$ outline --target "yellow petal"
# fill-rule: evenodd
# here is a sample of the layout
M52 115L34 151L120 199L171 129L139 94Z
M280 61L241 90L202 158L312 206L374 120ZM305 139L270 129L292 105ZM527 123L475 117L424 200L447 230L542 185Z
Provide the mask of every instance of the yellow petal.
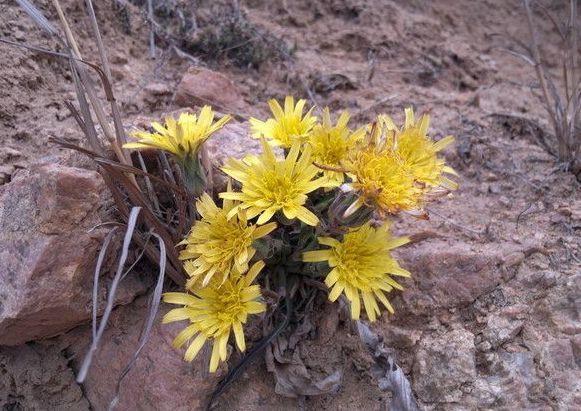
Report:
M319 222L319 218L313 213L304 207L299 207L297 211L297 218L302 221L306 224L312 226L317 226Z
M187 305L196 304L197 298L190 294L179 292L169 292L163 294L163 300L164 302L172 304Z
M217 369L219 364L220 357L218 341L215 340L213 344L212 353L210 362L209 371L212 373L216 372Z
M179 348L187 341L196 333L198 329L196 324L191 324L180 332L175 338L172 343L173 348Z
M184 357L186 361L191 361L196 357L200 350L203 346L206 340L206 338L204 335L200 333L192 342L189 346L185 353Z
M241 323L237 322L233 323L233 327L236 343L238 347L241 352L244 352L246 348L244 335L243 330Z
M329 259L332 254L331 250L317 250L313 251L307 251L302 254L302 258L303 262L319 262L326 261Z

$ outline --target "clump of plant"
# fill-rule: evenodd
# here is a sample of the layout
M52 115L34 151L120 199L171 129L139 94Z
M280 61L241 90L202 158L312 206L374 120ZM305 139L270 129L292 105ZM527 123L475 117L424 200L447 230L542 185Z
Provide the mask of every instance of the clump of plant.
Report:
M207 59L215 61L229 60L236 66L242 68L259 68L264 62L280 61L287 60L292 53L285 42L266 30L259 27L250 21L241 10L227 10L212 15L208 22L202 25L188 37L184 39L184 49L196 55L200 55Z
M438 153L453 141L451 135L434 142L428 135L429 115L416 118L411 108L405 109L405 123L399 127L389 116L381 115L375 121L354 130L349 124L350 116L344 111L335 120L328 109L323 109L321 118L317 117L314 106L305 113L306 101L286 97L283 107L275 100L268 101L274 117L263 121L251 118L252 137L260 139L262 148L261 154L250 153L242 159L229 158L220 170L230 178L227 188L215 199L205 192L198 195L195 204L197 215L188 234L178 245L181 249L179 257L188 276L183 292L164 293L164 301L179 306L166 314L162 322L185 321L185 328L174 339L175 348L185 347L185 360L192 361L206 343L213 345L209 368L212 373L228 358L227 345L232 342L242 353L246 348L243 326L251 316L284 309L283 318L294 317L304 295L299 290L322 290L332 302L342 298L348 303L352 320L360 319L364 313L369 321L375 321L383 310L395 312L388 298L391 291L404 289L399 279L411 276L390 253L410 240L406 237L395 237L390 233L389 217L399 213L420 217L425 216L424 204L457 188L457 184L447 176L455 174ZM192 142L206 139L206 130L215 129L221 122L213 125L207 121L200 125L167 119L165 123L174 124L172 133L153 122L154 133L137 132L138 143L126 143L125 147L155 147L171 154L182 163L184 148L190 151L187 158L196 158L200 145ZM276 300L266 305L264 291ZM193 161L192 168L200 167L200 163ZM206 106L201 113L211 111Z

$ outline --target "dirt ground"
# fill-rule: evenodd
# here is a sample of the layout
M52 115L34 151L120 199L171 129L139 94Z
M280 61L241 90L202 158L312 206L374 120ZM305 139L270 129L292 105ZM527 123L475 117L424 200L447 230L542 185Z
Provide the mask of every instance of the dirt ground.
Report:
M290 94L312 99L316 105L349 110L357 121L365 122L384 111L401 120L404 106L413 105L419 112L431 112L433 136L455 135L455 147L447 151L447 160L459 173L460 188L453 197L430 206L430 221L399 219L394 224L397 233L415 234L422 239L399 253L415 276L404 284L407 290L393 297L396 314L382 317L372 328L383 337L409 378L422 409L581 409L579 312L581 201L577 179L563 170L539 143L542 138L552 142L548 121L540 101L533 69L501 49L509 35L527 42L528 32L520 0L359 1L355 0L246 0L239 3L254 33L247 44L263 39L264 54L250 59L227 51L216 57L191 49L192 58L175 52L169 43L158 39L157 59L149 57L146 2L104 1L95 3L113 70L115 92L128 123L138 116L154 117L176 108L172 99L182 75L191 64L209 67L228 76L241 89L246 105L237 115L267 115L266 99ZM66 63L45 55L0 43L0 184L8 183L13 175L41 157L63 151L47 141L53 136L79 143L81 135L62 100L74 100L74 89ZM380 390L370 370L372 360L358 341L354 326L341 318L317 317L318 330L307 336L301 348L307 367L323 375L341 367L344 379L338 393L298 400L275 396L272 377L260 361L229 389L220 403L223 409L384 409L391 395ZM17 42L59 50L59 45L42 33L13 0L0 2L0 36ZM167 13L158 10L159 20L168 24L180 20L170 10L194 10L202 32L226 3L167 1ZM88 34L83 1L61 1L80 40L83 55L92 61L97 51ZM547 19L538 19L548 68L558 74L561 55L558 38ZM34 1L55 25L58 19L49 0ZM544 2L552 10L565 16L567 1ZM178 45L183 51L193 40ZM84 399L75 404L86 408Z

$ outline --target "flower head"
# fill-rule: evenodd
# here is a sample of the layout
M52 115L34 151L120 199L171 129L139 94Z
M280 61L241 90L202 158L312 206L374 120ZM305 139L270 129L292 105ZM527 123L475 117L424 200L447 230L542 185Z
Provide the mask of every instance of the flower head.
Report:
M326 275L325 283L330 289L329 300L334 301L344 292L351 305L351 315L353 319L359 319L362 299L365 310L370 321L374 321L380 312L376 299L380 301L392 314L394 310L384 294L394 288L402 289L401 285L391 278L390 274L406 277L410 276L409 272L400 267L397 261L390 255L390 250L407 243L409 239L404 237L398 238L391 237L387 223L375 229L368 223L345 234L342 241L327 237L319 237L318 242L331 248L303 253L303 262L318 262L327 261L332 270Z
M220 198L234 200L242 202L229 212L229 217L235 214L240 209L246 210L248 219L260 215L256 224L263 224L269 221L277 211L282 211L285 216L290 219L297 218L308 225L317 226L319 218L304 206L307 199L307 194L319 188L329 186L326 176L314 179L320 170L312 164L310 147L306 146L299 158L300 146L299 141L294 143L285 159L280 160L276 158L272 148L263 140L263 153L259 156L248 156L242 160L229 159L222 169L227 174L242 183L241 192L229 192L221 193Z
M285 148L290 148L296 140L303 142L313 127L316 122L316 117L311 115L312 107L303 117L303 110L307 100L299 99L295 107L293 96L286 96L284 104L284 110L276 100L272 99L268 102L274 117L269 119L264 122L254 118L250 118L250 121L253 137L258 138L264 137L268 139L270 143L276 146L281 146Z
M338 186L344 182L344 172L333 170L342 166L342 164L348 157L349 153L354 147L356 142L362 139L365 133L365 127L361 128L355 132L351 132L347 126L350 117L348 112L344 111L340 116L335 126L332 125L328 107L323 112L322 123L315 125L307 140L308 144L312 147L312 153L313 161L323 166L329 167L329 169L323 168L323 174Z
M248 270L248 264L254 255L256 251L252 246L254 240L266 236L276 228L276 223L270 223L263 226L249 225L247 221L245 211L239 210L230 219L226 216L237 204L230 200L224 200L222 208L217 207L211 197L204 192L196 204L197 210L201 216L201 220L195 222L189 234L180 244L187 246L180 254L180 259L187 260L184 267L190 276L187 286L189 288L203 277L202 286L206 285L217 272L223 283L232 272L237 275Z
M457 183L444 176L445 173L456 175L455 171L450 167L445 164L445 160L438 156L438 153L454 141L453 136L448 136L436 142L430 139L427 134L429 125L429 115L425 114L416 122L412 108L405 108L405 122L404 127L400 130L396 129L395 138L392 140L393 148L397 156L401 159L405 166L413 176L415 181L425 186L427 190L433 190L439 188L448 191L453 190L457 188ZM382 119L390 128L394 127L393 123L387 116Z
M364 205L374 208L380 215L393 214L401 211L414 212L421 209L422 191L415 183L413 176L396 155L386 142L387 135L383 140L378 139L374 128L369 137L351 152L348 160L345 165L353 181L344 186L349 190L354 191L360 196L345 213L347 215L351 214Z
M245 351L245 340L242 326L246 323L248 315L263 313L266 309L265 304L259 301L261 295L259 285L252 285L253 281L264 266L264 262L260 261L253 265L247 274L229 277L222 285L213 279L207 287L194 289L192 293L171 292L164 294L164 302L181 305L183 307L170 310L163 318L163 323L185 320L189 320L190 324L177 335L172 344L175 348L180 348L187 342L191 341L185 353L185 359L190 362L195 358L207 340L213 340L213 348L209 368L211 373L216 371L220 361L225 361L227 357L227 344L232 330L236 343L240 351Z
M124 144L124 148L134 148L138 149L147 148L155 148L163 150L173 154L182 161L195 155L199 150L202 144L215 132L224 126L231 118L228 114L214 123L214 114L210 106L204 106L198 115L189 113L181 113L177 121L172 117L167 117L165 121L165 125L155 122L151 124L155 132L151 133L143 131L137 131L132 135L139 141Z

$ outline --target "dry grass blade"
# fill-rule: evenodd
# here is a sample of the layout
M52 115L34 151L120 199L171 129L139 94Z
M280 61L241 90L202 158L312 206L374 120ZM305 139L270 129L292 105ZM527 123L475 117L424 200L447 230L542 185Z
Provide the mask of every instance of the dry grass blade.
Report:
M129 249L141 208L139 207L133 207L130 213L127 227L119 260L116 273L114 277L108 294L107 301L104 312L95 337L92 341L91 345L83 361L76 379L77 383L83 383L86 378L89 369L94 355L98 348L110 315L114 305L117 289L123 273L126 260L127 260Z
M15 0L19 5L35 22L35 23L49 34L59 39L60 43L64 43L60 37L58 31L46 18L41 11L36 8L32 3L27 0Z
M161 213L159 205L159 201L152 186L150 178L149 179L148 174L147 168L142 155L138 150L137 155L139 164L144 173L144 177L147 193L151 201L156 212L159 214Z
M126 138L121 119L120 113L116 101L113 96L112 87L112 79L110 67L105 50L94 10L92 0L86 0L87 9L88 11L94 36L99 52L100 59L102 67L107 79L108 87L112 98L108 99L111 105L111 113L113 118L115 129L117 146L118 144L120 148L126 142ZM123 152L123 158L127 161L127 152ZM123 162L127 163L129 162L125 161Z
M80 116L75 116L80 127L87 138L90 147L98 153L103 154L103 149L98 139L97 132L92 117L89 105L82 87L77 70L76 71L71 61L71 71L73 74L73 82L74 80L76 94L80 109L83 121L81 125ZM68 107L72 110L73 107L72 104Z
M97 336L97 323L98 301L98 297L99 277L101 272L101 268L109 246L116 231L118 227L114 227L107 235L104 241L98 256L97 263L95 268L93 281L92 302L92 335L93 341Z
M132 368L141 352L148 340L155 321L156 316L159 310L162 294L165 275L166 263L166 249L163 239L155 233L153 234L158 240L160 250L159 267L159 272L155 288L151 297L149 307L149 313L139 340L139 345L129 362L123 370L116 384L115 396L114 397L109 405L109 410L111 410L117 405L119 398L119 394L122 381Z
M523 0L524 5L527 17L527 21L531 38L531 46L532 56L534 60L534 65L539 82L540 82L546 107L555 130L559 130L559 126L555 112L551 104L551 100L549 96L548 88L545 75L545 71L542 62L538 44L537 33L534 22L529 0Z
M104 166L112 180L117 184L121 186L130 199L131 203L143 209L145 222L152 230L161 236L166 244L172 244L176 243L168 231L166 226L160 222L153 212L142 192L135 187L126 175L109 166ZM181 274L176 275L181 264L175 249L172 247L167 252L172 266L176 270L168 272L173 281L180 285L185 284L185 276Z
M130 164L124 153L119 142L119 136L117 139L111 130L103 107L94 88L90 78L85 69L75 62L75 68L83 85L104 134L111 143L116 154L120 162ZM64 29L67 43L73 56L79 59L83 59L74 36L58 0L52 0L56 9ZM103 71L99 69L104 90L108 100L113 104L115 100L113 94L109 79ZM118 137L119 134L117 120L119 116L118 111L113 113L114 121Z
M84 120L80 113L71 101L65 100L63 102L77 123L77 124L83 133L83 134L87 134L85 121Z
M92 0L86 0L85 2L86 4L95 38L99 53L102 66L105 73L110 83L111 81L111 73L110 68L103 43L101 35L99 30L97 21L92 2Z

